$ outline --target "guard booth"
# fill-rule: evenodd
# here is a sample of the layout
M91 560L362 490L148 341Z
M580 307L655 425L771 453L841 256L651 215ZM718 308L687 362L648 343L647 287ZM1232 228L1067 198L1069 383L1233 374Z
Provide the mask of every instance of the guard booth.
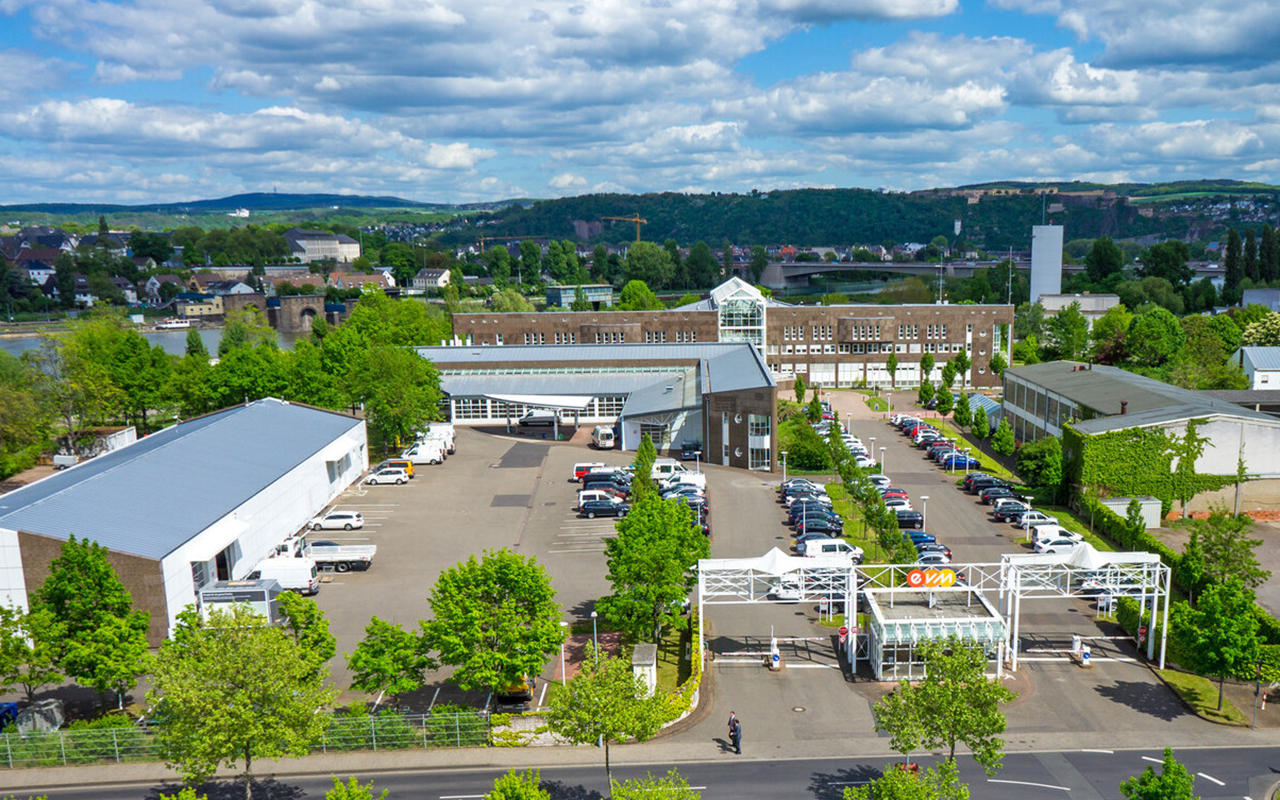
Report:
M227 611L234 604L246 604L256 613L267 618L270 623L275 624L280 621L278 599L283 590L276 579L260 579L256 580L218 581L210 584L200 589L200 606L202 615L206 620L210 609L217 608Z

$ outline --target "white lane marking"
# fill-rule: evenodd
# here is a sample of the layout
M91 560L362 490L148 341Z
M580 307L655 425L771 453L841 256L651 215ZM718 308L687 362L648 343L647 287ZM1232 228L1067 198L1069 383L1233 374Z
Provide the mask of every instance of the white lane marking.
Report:
M1007 784L1014 785L1020 785L1048 789L1065 791L1069 792L1071 788L1067 787L1038 783L1021 781L997 779L988 779L989 783Z
M474 800L477 798L484 798L486 795L454 795L452 796L440 796L440 800Z
M1096 749L1082 749L1081 753L1082 752L1096 753L1107 754L1114 754L1114 750Z
M1162 764L1164 760L1146 756L1142 756L1142 759L1153 763Z
M549 683L550 682L543 682L542 689L540 694L538 703L539 707L543 707L543 701L545 697Z
M836 664L798 664L790 662L786 662L786 669L832 669L840 667Z
M1209 775L1199 771L1196 775L1205 779L1219 786L1224 786L1225 783Z
M549 550L548 554L575 553L582 553L586 552L599 553L604 553L604 548L577 548L574 549Z

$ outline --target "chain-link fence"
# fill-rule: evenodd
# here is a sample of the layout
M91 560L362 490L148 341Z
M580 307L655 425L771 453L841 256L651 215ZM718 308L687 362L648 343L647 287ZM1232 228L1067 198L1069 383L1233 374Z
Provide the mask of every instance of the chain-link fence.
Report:
M322 753L370 750L488 746L490 742L490 717L484 710L467 712L415 715L392 712L375 715L333 716L313 751ZM117 728L0 734L0 768L14 768L162 760L163 756L152 727L123 727Z

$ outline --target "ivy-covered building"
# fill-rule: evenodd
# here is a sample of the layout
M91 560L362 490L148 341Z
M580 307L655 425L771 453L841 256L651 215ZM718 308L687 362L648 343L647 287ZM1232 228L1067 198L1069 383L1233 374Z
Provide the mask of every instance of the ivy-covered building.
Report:
M1008 369L1004 375L1004 412L1019 442L1031 442L1049 435L1062 437L1066 476L1070 483L1109 495L1150 495L1162 499L1167 511L1175 500L1191 500L1189 509L1202 510L1212 502L1236 503L1234 485L1241 472L1249 478L1241 488L1240 510L1280 508L1280 419L1201 392L1187 390L1114 367L1060 361Z

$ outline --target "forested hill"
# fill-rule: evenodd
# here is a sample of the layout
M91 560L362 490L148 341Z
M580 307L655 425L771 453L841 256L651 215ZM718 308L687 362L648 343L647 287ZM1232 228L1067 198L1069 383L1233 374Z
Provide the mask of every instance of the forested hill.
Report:
M954 241L954 220L962 221L961 237L975 247L990 250L1029 248L1031 227L1046 220L1066 227L1066 239L1086 239L1106 235L1117 239L1149 236L1201 239L1243 221L1256 211L1273 217L1280 188L1222 180L1193 183L1110 186L1087 184L1048 185L1059 191L1042 199L1036 192L1040 185L1006 183L923 192L893 193L859 189L807 189L745 194L597 194L537 202L528 207L498 211L486 236L516 235L617 242L635 239L635 223L602 220L606 217L639 215L648 222L642 228L642 239L660 242L670 238L685 245L701 240L718 247L722 242L818 245L926 242L940 234ZM446 242L459 243L475 237L474 231L446 233ZM1228 198L1242 207L1235 213L1222 211L1219 205Z

